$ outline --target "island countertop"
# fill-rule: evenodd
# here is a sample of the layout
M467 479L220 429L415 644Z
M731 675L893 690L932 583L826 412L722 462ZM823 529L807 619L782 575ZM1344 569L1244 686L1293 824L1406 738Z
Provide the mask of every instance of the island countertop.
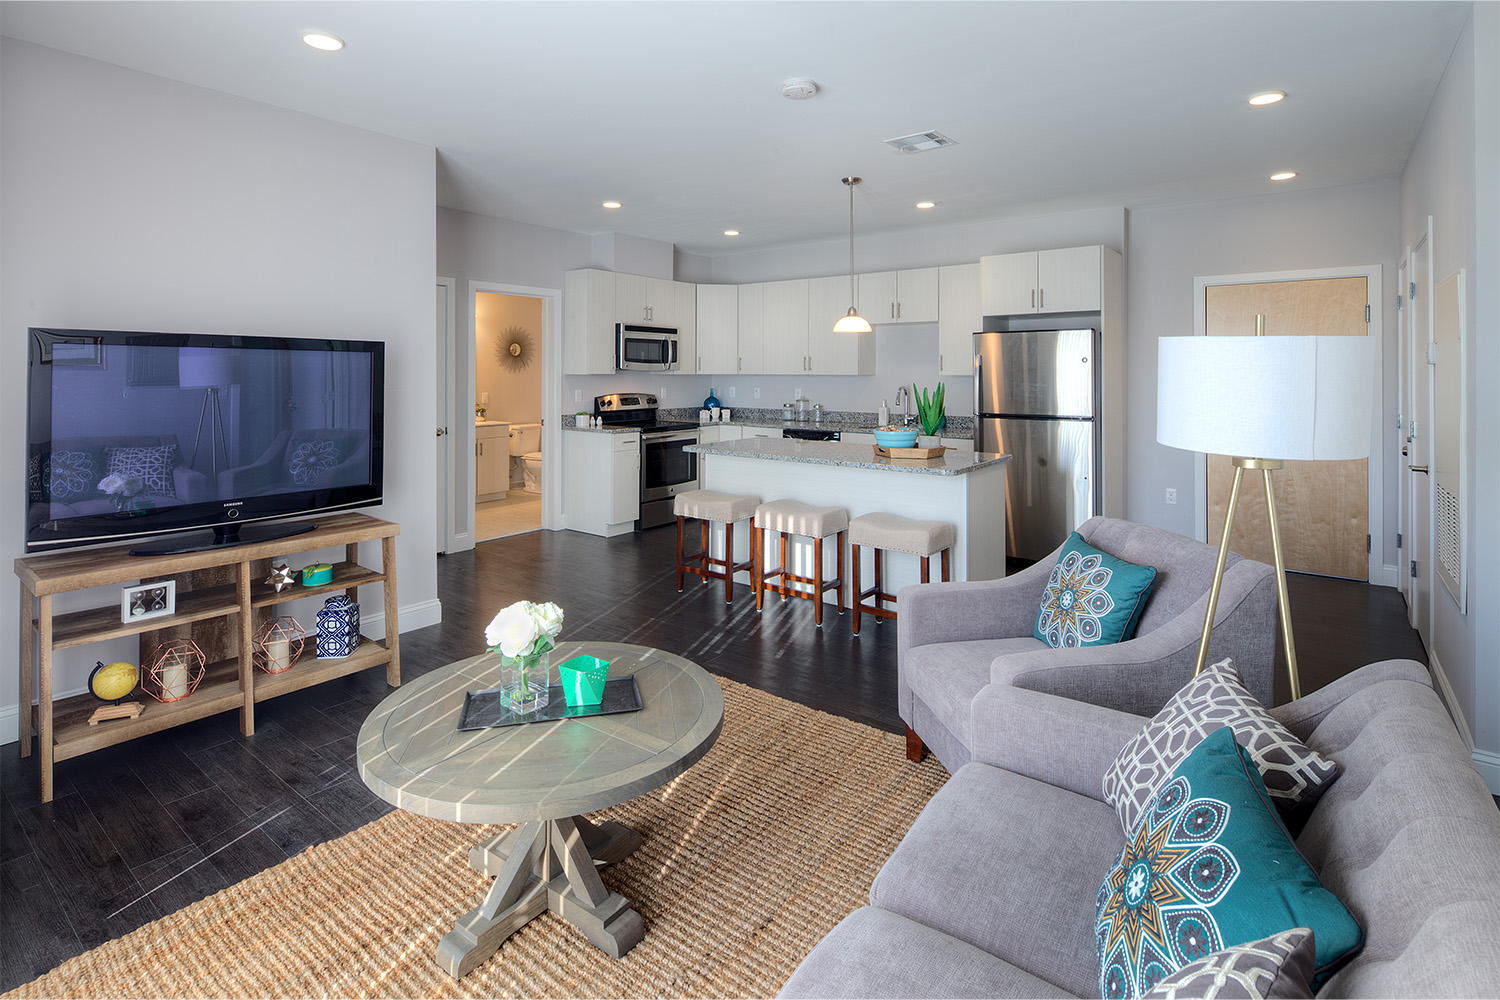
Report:
M733 457L947 477L960 476L1009 461L1009 454L979 453L951 448L941 457L927 460L882 458L875 455L870 445L827 441L807 441L762 437L754 437L708 444L690 445L684 451L710 456L720 455Z

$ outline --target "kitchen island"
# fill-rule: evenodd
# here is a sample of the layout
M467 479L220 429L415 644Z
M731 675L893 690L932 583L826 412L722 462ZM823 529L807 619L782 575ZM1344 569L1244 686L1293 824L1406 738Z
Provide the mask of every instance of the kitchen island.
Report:
M877 458L870 445L755 437L691 446L686 450L699 454L704 489L759 496L761 500L794 499L808 504L845 507L851 519L865 513L883 512L921 520L943 520L955 525L957 536L952 555L953 580L995 579L1005 576L1005 471L1010 455L951 450L940 458L925 460ZM884 584L889 593L920 579L918 558L893 552L887 556ZM788 554L789 570L809 576L812 565L811 541L799 538ZM749 558L750 531L735 532L736 561ZM864 590L873 583L873 559L863 559ZM834 538L825 540L825 567L835 566ZM933 560L933 580L938 578L937 560ZM742 572L737 579L748 584L748 575ZM851 592L846 585L845 603L847 608ZM824 598L833 601L832 590Z

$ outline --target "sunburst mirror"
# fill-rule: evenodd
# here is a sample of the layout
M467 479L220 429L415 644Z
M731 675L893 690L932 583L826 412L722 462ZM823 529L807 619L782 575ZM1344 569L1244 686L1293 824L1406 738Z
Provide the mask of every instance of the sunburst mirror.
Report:
M495 344L494 351L497 362L503 368L509 371L518 372L527 369L534 359L534 350L532 337L524 327L512 326L505 329Z

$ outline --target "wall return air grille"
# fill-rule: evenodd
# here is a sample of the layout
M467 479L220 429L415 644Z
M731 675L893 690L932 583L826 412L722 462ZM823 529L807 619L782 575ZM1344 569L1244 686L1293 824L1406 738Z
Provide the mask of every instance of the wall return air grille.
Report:
M885 140L885 143L903 152L910 153L915 153L957 144L956 141L936 131L927 131Z

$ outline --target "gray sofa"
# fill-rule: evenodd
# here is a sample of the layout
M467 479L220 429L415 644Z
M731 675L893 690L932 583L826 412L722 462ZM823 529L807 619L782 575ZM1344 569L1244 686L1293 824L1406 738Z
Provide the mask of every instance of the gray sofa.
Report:
M1000 580L924 584L901 589L898 598L898 710L907 727L908 755L915 760L929 747L951 773L971 759L973 742L1006 725L1004 704L995 698L1003 688L1020 687L1059 695L1126 712L1152 716L1193 674L1218 548L1164 530L1116 519L1095 516L1076 529L1082 538L1096 548L1135 564L1154 566L1159 572L1133 639L1111 645L1054 650L1033 636L1042 593L1061 549L1023 571ZM1207 662L1233 657L1245 686L1264 706L1272 703L1278 617L1274 569L1230 552L1217 608Z
M850 914L810 953L784 986L782 997L1050 997L1099 995L1094 920L1098 886L1115 861L1125 838L1114 809L1102 800L1101 775L1145 718L1017 687L993 691L994 707L1010 724L988 730L973 746L974 762L960 768L925 808L872 884L869 905ZM1301 854L1365 929L1365 948L1325 984L1318 997L1495 996L1500 989L1500 814L1420 663L1400 659L1369 665L1272 713L1300 739L1341 766L1342 773L1313 809L1296 841Z

